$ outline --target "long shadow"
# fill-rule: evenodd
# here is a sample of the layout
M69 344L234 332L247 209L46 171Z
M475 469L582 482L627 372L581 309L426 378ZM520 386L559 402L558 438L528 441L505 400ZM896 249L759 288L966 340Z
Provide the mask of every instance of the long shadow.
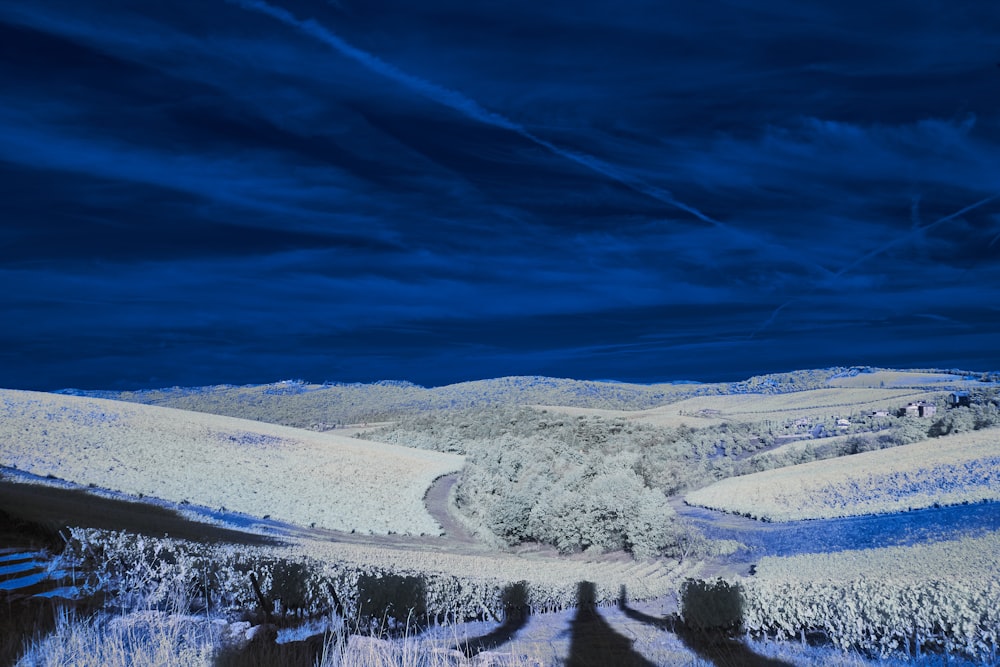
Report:
M224 649L217 654L213 662L213 667L273 667L279 665L283 667L312 667L320 662L323 655L326 638L324 634L317 634L305 640L280 644L275 643L269 639L251 642L244 647Z
M28 588L20 588L15 591L0 591L0 665L16 665L28 644L41 640L55 629L60 614L64 613L86 618L101 607L102 598L96 597L79 600L66 600L58 598L32 597L34 592L55 587L51 581L45 581ZM46 549L55 552L65 544L55 527L32 522L10 514L0 509L0 547L7 551Z
M485 651L491 651L511 641L514 637L527 622L529 614L527 582L522 581L505 587L502 593L502 600L504 608L504 621L500 626L489 633L462 643L453 648L463 653L466 657L471 658Z
M792 664L784 661L768 658L754 652L741 641L720 630L689 628L675 613L662 617L654 617L628 607L626 590L623 585L619 601L619 609L628 617L637 621L675 634L687 648L703 659L707 660L720 667L796 667Z
M15 665L22 656L26 647L33 642L41 640L55 630L60 613L66 613L81 618L87 618L100 608L100 600L67 601L41 598L27 598L14 601L6 600L0 593L0 665Z
M684 644L688 648L704 659L712 662L719 667L729 667L737 665L748 667L796 667L791 663L766 657L754 652L741 641L731 637L720 631L702 631L689 629L681 622L677 627L676 634Z
M638 611L627 606L627 591L624 585L620 589L620 594L618 602L618 607L628 618L667 632L675 632L678 622L677 614L672 614L662 617L656 617Z
M172 537L198 542L222 541L243 545L263 545L280 543L273 538L224 528L187 519L175 511L148 503L119 500L91 494L82 489L69 489L52 486L22 483L0 480L0 511L5 512L11 519L45 527L55 534L58 529L69 525L103 529L120 530L156 537L168 534Z
M594 583L585 581L578 583L577 594L577 612L570 625L571 641L569 657L565 663L567 667L605 667L611 665L623 667L655 667L654 664L632 649L633 641L617 633L596 611L596 592Z
M417 636L425 631L428 624L426 581L422 576L387 574L362 574L358 581L358 596L357 623L353 625L355 632L385 639ZM342 608L342 604L335 599L335 605Z

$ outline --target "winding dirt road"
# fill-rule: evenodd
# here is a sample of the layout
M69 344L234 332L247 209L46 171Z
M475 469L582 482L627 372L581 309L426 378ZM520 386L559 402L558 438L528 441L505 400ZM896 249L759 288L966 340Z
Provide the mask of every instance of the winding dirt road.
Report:
M442 528L446 539L463 544L478 544L476 538L452 513L449 500L451 492L458 480L458 474L451 474L437 478L424 496L424 501L427 511Z

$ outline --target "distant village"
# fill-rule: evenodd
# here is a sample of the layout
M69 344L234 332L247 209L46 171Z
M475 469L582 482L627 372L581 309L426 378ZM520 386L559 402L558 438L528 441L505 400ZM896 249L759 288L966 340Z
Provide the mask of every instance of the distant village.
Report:
M899 409L897 414L901 417L918 417L925 418L934 416L937 411L937 405L925 401L909 402L905 407ZM949 394L949 407L970 406L970 397L968 392L962 391L957 391ZM876 411L871 416L888 416L888 412L884 411Z
M821 439L836 435L847 435L865 433L882 430L886 425L873 424L871 420L881 418L898 418L929 419L939 414L942 402L936 403L918 399L898 408L885 408L863 413L856 413L849 418L841 415L829 415L825 418L805 417L785 422L778 420L764 419L761 425L768 434L767 439L771 440L767 447L771 448L797 441L813 439ZM947 409L972 406L972 397L969 391L956 390L949 393L942 406ZM704 408L691 412L680 411L679 415L708 419L727 419L723 410L709 408ZM765 438L763 436L750 439L755 449L763 447Z
M908 417L922 419L934 417L938 411L938 404L922 400L910 402L906 405L895 410L885 409L875 410L863 415L866 420L871 418ZM816 423L815 419L801 418L790 425L796 433L775 436L775 444L781 444L806 438L819 438L831 435L828 424ZM970 405L970 394L965 391L956 391L949 394L946 405L949 409ZM840 432L847 432L853 425L864 423L856 417L854 421L844 417L833 417L836 430Z

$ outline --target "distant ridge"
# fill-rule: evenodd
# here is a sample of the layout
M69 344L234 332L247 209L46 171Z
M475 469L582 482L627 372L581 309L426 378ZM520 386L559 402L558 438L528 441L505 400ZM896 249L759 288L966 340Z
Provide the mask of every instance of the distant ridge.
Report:
M56 393L124 401L184 409L318 430L329 430L340 426L385 420L416 412L502 405L548 405L625 410L648 409L696 396L755 393L772 394L822 388L847 378L866 379L860 376L889 373L904 378L893 381L895 386L932 387L943 390L949 388L948 379L954 378L955 387L972 379L997 381L1000 374L986 374L954 369L946 370L923 369L902 371L862 366L792 371L755 376L738 382L700 384L696 382L645 384L605 380L579 380L538 376L514 376L458 383L439 387L426 388L408 381L384 380L368 384L327 382L318 384L299 379L286 380L262 385L186 387L133 391L101 391L65 389Z

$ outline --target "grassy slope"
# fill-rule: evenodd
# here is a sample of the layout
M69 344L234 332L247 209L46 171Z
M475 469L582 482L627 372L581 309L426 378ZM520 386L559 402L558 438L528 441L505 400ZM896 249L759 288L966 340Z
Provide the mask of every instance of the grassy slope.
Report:
M902 511L940 504L1000 500L1000 428L941 437L891 449L861 453L853 456L807 463L723 480L687 495L686 500L692 504L777 521L836 517Z
M49 474L81 484L216 507L308 525L371 533L437 534L439 528L423 507L422 497L434 478L462 468L462 457L205 414L98 399L9 390L0 393L0 463L40 475Z
M715 385L639 385L533 377L509 377L428 388L406 383L389 382L369 384L327 385L286 382L254 386L224 386L154 390L135 392L98 392L101 396L114 399L239 417L306 428L328 429L334 425L366 422L435 410L466 408L485 405L549 403L636 409L659 405L689 395L695 391L715 391Z
M311 384L298 380L251 386L217 386L116 392L64 390L68 393L206 412L287 425L324 430L338 424L378 421L428 411L502 405L554 405L616 410L642 410L675 402L690 397L737 393L770 394L826 387L828 380L847 372L843 367L758 376L737 382L694 384L638 384L528 376L516 376L465 382L440 387L426 388L404 382L387 381L370 384Z
M806 554L784 558L762 558L755 575L741 580L744 600L744 626L750 633L792 638L817 629L835 644L883 656L912 654L918 641L925 650L947 648L944 663L952 665L956 651L977 664L996 664L997 633L1000 626L1000 531L980 536L936 543L825 554ZM941 656L932 664L941 664Z
M893 579L920 581L944 576L958 580L987 581L1000 581L1000 533L992 532L982 536L924 544L817 554L806 554L784 557L763 557L756 566L756 576L762 579L785 581L804 581L819 580L850 581L863 578L876 579L885 578L889 572Z
M964 388L979 386L981 384L974 380L962 380L960 376L946 373L913 371L880 370L870 373L862 373L857 375L832 378L827 383L833 387L856 388L880 388L926 387L936 385L945 385L949 387Z
M535 406L549 411L573 415L592 415L606 417L622 417L641 423L674 428L683 424L694 427L712 426L729 420L754 422L767 420L784 421L808 417L820 419L864 414L879 409L897 409L912 401L933 399L938 393L912 389L835 388L826 388L779 394L737 394L686 398L664 406L638 411L596 409L577 407Z

